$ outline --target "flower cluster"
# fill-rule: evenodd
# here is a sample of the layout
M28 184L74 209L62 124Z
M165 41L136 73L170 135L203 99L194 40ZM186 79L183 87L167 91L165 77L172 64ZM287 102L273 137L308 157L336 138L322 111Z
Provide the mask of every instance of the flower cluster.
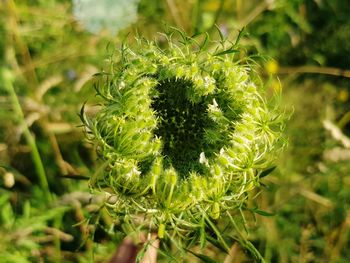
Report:
M111 61L111 71L99 73L96 89L102 100L102 105L95 117L87 118L82 111L82 117L90 140L95 146L103 162L101 168L90 181L91 187L96 191L106 193L106 205L112 216L121 221L126 231L158 231L158 237L178 242L184 247L199 243L204 246L207 233L214 233L219 242L224 242L214 223L222 218L231 218L247 199L247 192L258 186L261 173L271 167L277 152L282 148L281 135L283 128L283 120L277 109L272 109L260 95L259 87L252 81L250 67L236 62L230 48L226 50L224 42L213 52L206 51L203 45L199 44L192 38L184 36L182 41L177 42L168 37L167 48L162 49L154 42L139 40L138 46L132 49L124 44L122 47L119 62Z

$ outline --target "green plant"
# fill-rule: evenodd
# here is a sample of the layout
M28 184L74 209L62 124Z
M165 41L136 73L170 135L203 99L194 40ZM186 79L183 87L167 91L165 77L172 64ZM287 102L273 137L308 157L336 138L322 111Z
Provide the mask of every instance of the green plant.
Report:
M238 39L234 44L222 37L212 52L207 50L208 36L201 42L174 29L173 33L165 35L168 47L162 50L156 43L138 39L138 48L132 49L123 44L118 61L112 55L110 69L97 75L96 88L98 94L102 99L102 104L96 115L90 118L85 115L83 106L81 116L85 125L88 138L95 146L103 162L101 169L89 180L92 190L106 194L106 205L113 217L121 221L123 231L127 234L143 231L156 232L166 248L167 240L171 240L180 250L198 244L203 248L208 240L228 251L228 242L223 233L230 228L234 234L233 239L237 240L259 258L257 251L240 233L237 222L241 222L242 210L253 210L247 206L248 193L259 185L260 178L270 170L276 154L282 148L281 132L284 126L283 118L277 108L271 108L260 94L260 89L252 80L250 73L251 67L236 59L234 54L238 52ZM180 33L182 39L176 42L172 36L176 32Z
M31 154L42 190L45 194L46 201L48 202L52 201L52 198L44 167L38 149L34 136L31 133L25 121L25 118L15 90L13 84L14 77L12 75L10 70L4 68L0 68L0 80L2 81L5 88L8 93L16 115L16 121L20 122L23 127L24 136L31 150Z
M54 227L50 227L48 223L63 217L61 216L71 208L62 206L58 207L52 207L43 213L32 206L29 200L26 200L23 205L23 213L18 213L12 206L10 202L10 192L1 190L0 207L1 214L0 219L1 228L0 233L3 238L0 247L1 262L17 262L24 263L36 261L38 257L45 257L45 248L47 249L49 245L48 244L60 239L66 241L70 241L74 238L70 235L65 233Z

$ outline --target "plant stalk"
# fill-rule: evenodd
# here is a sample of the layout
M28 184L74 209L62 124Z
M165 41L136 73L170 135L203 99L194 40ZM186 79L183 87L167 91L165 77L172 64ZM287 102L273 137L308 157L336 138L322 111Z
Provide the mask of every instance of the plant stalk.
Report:
M3 84L5 88L8 92L10 96L10 100L12 105L16 116L18 116L20 124L23 129L23 134L26 141L31 150L31 155L35 168L38 177L39 183L43 191L45 196L45 200L48 205L52 200L52 196L49 187L46 174L43 163L41 159L39 151L37 147L36 142L34 137L30 131L26 123L24 115L19 101L13 85L13 77L10 71L3 68L1 71L1 77Z

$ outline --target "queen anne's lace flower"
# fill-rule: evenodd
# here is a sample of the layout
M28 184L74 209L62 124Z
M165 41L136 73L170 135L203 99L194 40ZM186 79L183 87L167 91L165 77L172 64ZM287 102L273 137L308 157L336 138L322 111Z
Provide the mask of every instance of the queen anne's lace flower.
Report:
M239 209L243 209L247 196L247 192L258 186L260 174L271 166L277 152L281 147L280 139L283 123L278 112L270 109L259 93L259 87L252 81L248 66L235 62L231 53L218 49L213 53L194 47L196 42L187 36L182 42L176 43L169 38L168 49L161 49L153 42L139 41L139 46L133 50L123 44L120 61L112 61L113 66L110 71L101 73L96 84L97 90L102 99L102 105L98 113L91 119L82 116L90 140L95 146L104 163L101 169L90 181L91 188L99 192L105 192L108 197L114 196L117 201L112 203L105 201L112 216L130 227L124 229L158 231L158 238L168 238L185 246L200 243L204 246L206 233L224 243L212 221L221 220L231 221Z

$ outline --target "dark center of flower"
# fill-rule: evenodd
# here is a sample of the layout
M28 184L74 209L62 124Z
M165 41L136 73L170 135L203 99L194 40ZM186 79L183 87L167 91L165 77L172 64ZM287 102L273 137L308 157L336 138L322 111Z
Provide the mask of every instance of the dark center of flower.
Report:
M197 103L190 102L186 95L187 91L192 88L192 82L181 79L177 80L173 79L169 79L159 83L156 88L158 93L153 100L152 106L155 111L159 121L157 129L154 131L157 136L162 138L163 146L164 166L167 167L173 166L177 171L181 177L185 177L190 171L195 171L200 173L204 171L205 166L199 162L199 157L201 152L205 151L206 147L204 137L205 129L210 126L214 125L213 121L208 117L207 110L207 105L204 100Z

